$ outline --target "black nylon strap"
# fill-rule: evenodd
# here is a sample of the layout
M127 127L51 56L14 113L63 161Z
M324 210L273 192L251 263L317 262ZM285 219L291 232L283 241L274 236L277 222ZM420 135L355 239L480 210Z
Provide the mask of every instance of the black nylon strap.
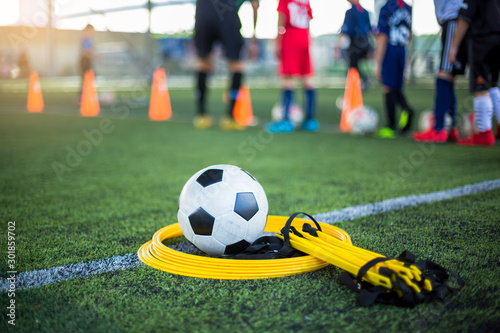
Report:
M317 231L319 230L313 227L308 223L304 223L302 229L303 232L306 232L315 237L318 237Z
M366 307L371 305L378 301L380 302L382 296L387 293L388 289L384 287L380 286L373 286L370 288L365 288L361 289L361 292L358 298L358 300L362 306Z
M376 258L362 267L358 274L357 280L347 273L341 275L340 279L349 289L361 292L358 299L361 305L366 306L376 303L388 304L397 306L412 307L418 304L431 302L437 300L444 301L449 293L458 291L464 286L465 282L457 273L446 269L432 261L422 260L415 263L415 257L410 251L405 251L396 259L405 262L405 267L414 264L422 271L422 278L430 280L432 287L432 291L424 291L417 293L411 288L400 278L396 276L396 280L392 282L394 287L390 290L381 286L374 286L367 282L360 279L370 267L377 263L392 259L393 258ZM453 288L448 285L448 280L450 276L456 279L459 288ZM384 274L380 269L379 274Z
M383 262L389 260L393 259L392 258L384 257L378 257L376 258L371 260L361 267L358 272L357 277L356 277L358 281L361 281L362 278L366 273L369 269L378 263Z
M361 290L361 284L357 283L356 282L352 276L352 275L344 271L341 274L339 277L340 281L343 282L346 287L353 291L358 292Z
M297 216L301 214L306 216L310 218L315 224L318 228L319 231L321 231L321 228L318 222L310 215L304 212L296 212L290 216L286 222L284 227L280 230L284 238L284 244L285 246L289 246L289 242L290 238L289 236L291 225L293 221Z
M411 264L415 263L416 259L416 256L412 253L406 250L399 255L397 259L400 260L404 261Z
M275 236L263 236L258 239L248 247L242 253L228 257L231 259L245 259L249 260L272 259L280 259L284 258L299 257L307 254L288 246L284 245L282 240Z

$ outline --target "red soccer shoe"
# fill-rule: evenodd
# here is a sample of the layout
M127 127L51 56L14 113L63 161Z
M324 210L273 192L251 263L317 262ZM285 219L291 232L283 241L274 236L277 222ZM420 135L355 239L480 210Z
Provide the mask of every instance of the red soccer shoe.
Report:
M445 129L438 131L434 130L436 129L432 129L426 132L415 132L413 135L413 139L418 142L435 143L443 143L447 141L448 137L448 136Z
M491 130L491 129L486 131L475 134L471 137L464 138L457 141L457 144L463 146L494 146L495 143L495 139Z
M459 136L457 128L452 128L448 135L448 141L450 141L457 142L459 140Z

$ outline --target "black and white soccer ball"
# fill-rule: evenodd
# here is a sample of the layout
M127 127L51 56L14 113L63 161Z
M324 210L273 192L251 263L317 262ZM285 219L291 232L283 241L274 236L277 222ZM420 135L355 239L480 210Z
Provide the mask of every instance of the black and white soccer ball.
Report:
M303 110L296 104L292 104L289 111L289 120L296 126L300 125L304 120L305 116ZM273 106L271 114L272 120L274 122L275 122L283 120L284 116L283 106L281 103L277 103Z
M458 125L457 126L460 138L461 137L470 137L479 132L475 122L475 114L472 110L472 112L468 112L464 114L459 117Z
M419 132L424 133L429 131L434 128L435 122L435 117L434 110L430 109L432 110L426 110L421 112L419 116L418 125ZM451 116L447 113L445 115L445 120L444 127L447 131L451 131L453 121Z
M378 114L370 107L365 105L356 109L349 113L348 120L350 127L349 132L355 135L360 135L372 133L376 130L379 120Z
M262 236L267 219L268 209L267 197L260 183L248 172L238 167L231 165L214 165L199 171L189 179L183 188L179 198L178 221L184 236L198 248L208 254L216 256L237 254L243 251L258 238Z

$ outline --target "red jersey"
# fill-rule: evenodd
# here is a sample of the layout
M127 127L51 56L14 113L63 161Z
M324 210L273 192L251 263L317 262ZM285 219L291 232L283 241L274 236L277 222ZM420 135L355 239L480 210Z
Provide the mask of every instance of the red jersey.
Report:
M279 0L278 8L278 12L286 17L285 32L282 38L281 55L281 62L277 73L284 75L311 75L313 71L310 57L309 44L309 23L312 18L312 11L310 5L309 0Z
M309 0L280 0L278 6L278 12L284 14L287 18L285 29L295 28L300 29L304 29L308 30L309 26L309 22L312 18L312 11L310 5Z

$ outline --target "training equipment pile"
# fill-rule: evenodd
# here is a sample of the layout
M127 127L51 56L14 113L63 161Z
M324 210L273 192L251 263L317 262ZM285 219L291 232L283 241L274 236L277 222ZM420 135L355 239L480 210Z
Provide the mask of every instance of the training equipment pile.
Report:
M220 279L257 279L279 277L316 270L331 264L346 271L339 278L350 289L360 293L359 302L364 306L379 303L410 307L435 300L443 300L451 292L456 292L464 286L464 280L454 272L449 271L437 264L427 260L416 261L414 255L405 250L398 258L390 258L352 245L349 235L341 229L327 224L318 222L311 216L305 213L298 212L288 217L269 216L265 231L276 233L283 226L277 236L265 236L258 239L241 254L228 258L203 257L179 252L167 247L163 243L166 239L181 236L182 233L177 223L158 231L150 242L143 245L138 252L139 258L148 265L171 273L194 277ZM456 288L449 286L450 276L454 278L457 284ZM301 214L307 216L309 220L296 217Z

